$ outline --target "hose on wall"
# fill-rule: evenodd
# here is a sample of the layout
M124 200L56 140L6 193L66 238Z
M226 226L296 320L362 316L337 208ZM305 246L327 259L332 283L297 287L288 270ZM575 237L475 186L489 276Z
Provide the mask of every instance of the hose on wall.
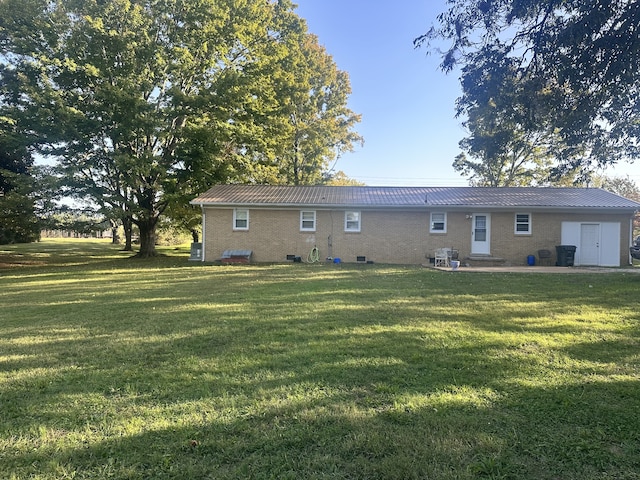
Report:
M320 254L319 249L315 246L314 246L307 256L307 263L315 263L319 262L320 258Z

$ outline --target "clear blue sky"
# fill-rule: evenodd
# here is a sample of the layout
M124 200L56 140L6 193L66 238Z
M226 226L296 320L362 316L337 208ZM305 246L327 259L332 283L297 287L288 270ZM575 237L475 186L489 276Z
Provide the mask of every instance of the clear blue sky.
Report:
M454 118L455 99L461 94L457 73L445 74L438 70L438 56L427 56L424 49L415 50L412 43L414 38L427 31L439 13L446 9L446 0L293 0L298 4L297 13L307 21L309 31L317 35L320 42L333 57L339 69L349 73L353 93L348 104L352 110L362 115L362 120L356 129L365 139L364 146L342 156L335 167L351 177L369 185L438 186L467 186L467 180L454 171L451 165L459 151L458 142L466 135L459 119ZM640 183L640 165L620 165L614 170L606 171L606 175L629 175L636 183Z
M309 31L317 35L320 42L333 57L339 69L348 72L351 81L352 93L349 104L352 110L362 115L362 120L356 129L365 138L364 146L342 156L335 167L351 177L370 185L402 185L407 186L466 185L467 181L452 169L451 164L459 152L458 143L465 134L458 119L454 118L454 103L460 92L457 74L446 75L437 69L438 57L426 55L426 49L413 49L413 39L426 31L438 13L444 10L446 0L294 0L298 5L297 13L307 21Z

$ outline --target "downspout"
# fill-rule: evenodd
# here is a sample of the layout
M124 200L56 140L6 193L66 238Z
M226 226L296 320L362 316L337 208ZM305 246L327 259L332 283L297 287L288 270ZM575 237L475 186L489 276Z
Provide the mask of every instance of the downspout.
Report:
M630 248L633 244L633 238L634 230L633 232L634 220L636 213L637 215L637 210L631 217L629 221L630 222L629 227L629 244L627 248L628 259L628 263L629 265L633 265L633 259L631 256L631 252Z
M201 202L200 207L201 205L202 219L202 236L201 241L202 239L201 260L203 262L205 262L205 250L206 234L205 236L206 228L206 218L205 213L204 206Z

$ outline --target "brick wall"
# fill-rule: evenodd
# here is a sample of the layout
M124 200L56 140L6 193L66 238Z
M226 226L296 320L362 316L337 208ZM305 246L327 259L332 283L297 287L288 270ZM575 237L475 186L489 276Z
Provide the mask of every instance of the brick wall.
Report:
M361 232L345 232L345 210L316 210L316 232L300 231L300 210L280 210L250 209L248 231L233 231L233 209L206 209L205 253L207 261L216 260L226 249L249 249L253 251L253 260L257 262L276 262L285 261L288 255L301 256L304 260L313 247L317 245L322 260L329 256L340 259L345 262L356 262L358 255L378 263L420 264L426 262L428 239L428 214L423 212L379 211L361 211Z
M320 259L339 257L344 262L356 262L358 255L376 263L425 264L438 248L447 247L459 250L462 260L471 254L471 212L447 212L447 233L429 233L430 211L361 210L361 232L345 232L345 210L316 210L316 232L300 232L300 209L249 209L249 229L245 231L233 231L233 209L205 208L206 224L204 235L205 261L219 260L224 250L233 249L252 250L254 262L285 262L288 254L305 258L315 245L320 251ZM625 215L583 214L567 214L521 211L531 215L531 234L517 236L514 231L515 212L491 212L491 254L513 265L526 265L528 255L537 255L539 249L550 249L554 256L550 261L555 262L555 246L561 243L561 224L564 220L595 222L621 222L621 264L627 264L629 217Z
M526 265L528 255L537 255L538 250L543 249L551 250L553 256L551 263L555 263L555 247L561 244L561 230L563 221L582 222L620 222L620 259L621 265L628 264L629 222L628 215L602 214L579 214L553 213L530 211L520 211L517 213L529 213L531 220L531 234L515 234L515 212L494 212L490 214L491 220L491 255L505 260L507 264L516 265ZM461 258L469 256L471 251L471 240L472 218L465 218L471 214L457 216L449 214L451 220L449 229L456 232L456 236L463 239L460 248ZM465 222L465 226L461 227L459 222Z

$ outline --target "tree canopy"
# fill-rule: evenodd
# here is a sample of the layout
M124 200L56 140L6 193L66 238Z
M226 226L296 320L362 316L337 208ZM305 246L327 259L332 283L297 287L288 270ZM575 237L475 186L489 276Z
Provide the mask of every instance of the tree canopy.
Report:
M546 132L530 131L523 127L527 120L522 118L522 110L514 105L513 98L518 86L504 78L498 81L483 74L481 69L474 65L465 68L466 75L463 80L463 96L458 100L459 114L466 117L464 124L470 135L459 142L459 146L464 152L456 157L453 165L454 169L469 177L470 183L474 185L495 187L504 186L535 185L545 184L549 176L551 161L548 148L549 142ZM484 104L470 97L481 90L482 95L490 100Z
M282 106L284 116L289 119L288 126L284 140L281 167L278 173L282 183L299 185L320 183L327 170L329 163L344 152L352 150L353 143L362 143L362 138L351 129L360 120L360 116L353 113L346 106L348 96L351 92L348 75L344 72L337 69L332 59L318 43L317 38L313 35L304 35L299 43L291 46L290 53L285 59L287 63L291 62L290 68L283 68L283 71L295 70L295 82L287 81L281 83L279 96L286 99Z
M102 209L139 226L142 256L153 255L157 222L172 204L183 203L216 182L302 182L316 177L334 157L360 138L351 131L359 117L346 108L349 81L309 33L288 0L60 0L52 3L47 0L4 0L0 5L0 75L5 86L2 104L28 119L28 135L42 153L57 158L76 192L93 197ZM294 135L299 126L317 127L322 123L322 142L308 134Z
M31 242L39 237L39 227L35 211L35 205L33 195L34 183L31 173L33 161L20 136L16 134L13 123L8 119L0 117L0 244Z
M594 167L634 160L639 154L640 125L640 1L632 0L449 0L449 9L438 16L436 25L414 42L441 56L441 69L446 72L460 68L463 93L457 104L457 113L468 117L471 138L480 138L491 120L515 133L502 139L497 135L491 139L505 151L515 152L510 144L515 138L526 138L529 145L545 148L536 159L553 157L556 177L576 170L586 176Z

